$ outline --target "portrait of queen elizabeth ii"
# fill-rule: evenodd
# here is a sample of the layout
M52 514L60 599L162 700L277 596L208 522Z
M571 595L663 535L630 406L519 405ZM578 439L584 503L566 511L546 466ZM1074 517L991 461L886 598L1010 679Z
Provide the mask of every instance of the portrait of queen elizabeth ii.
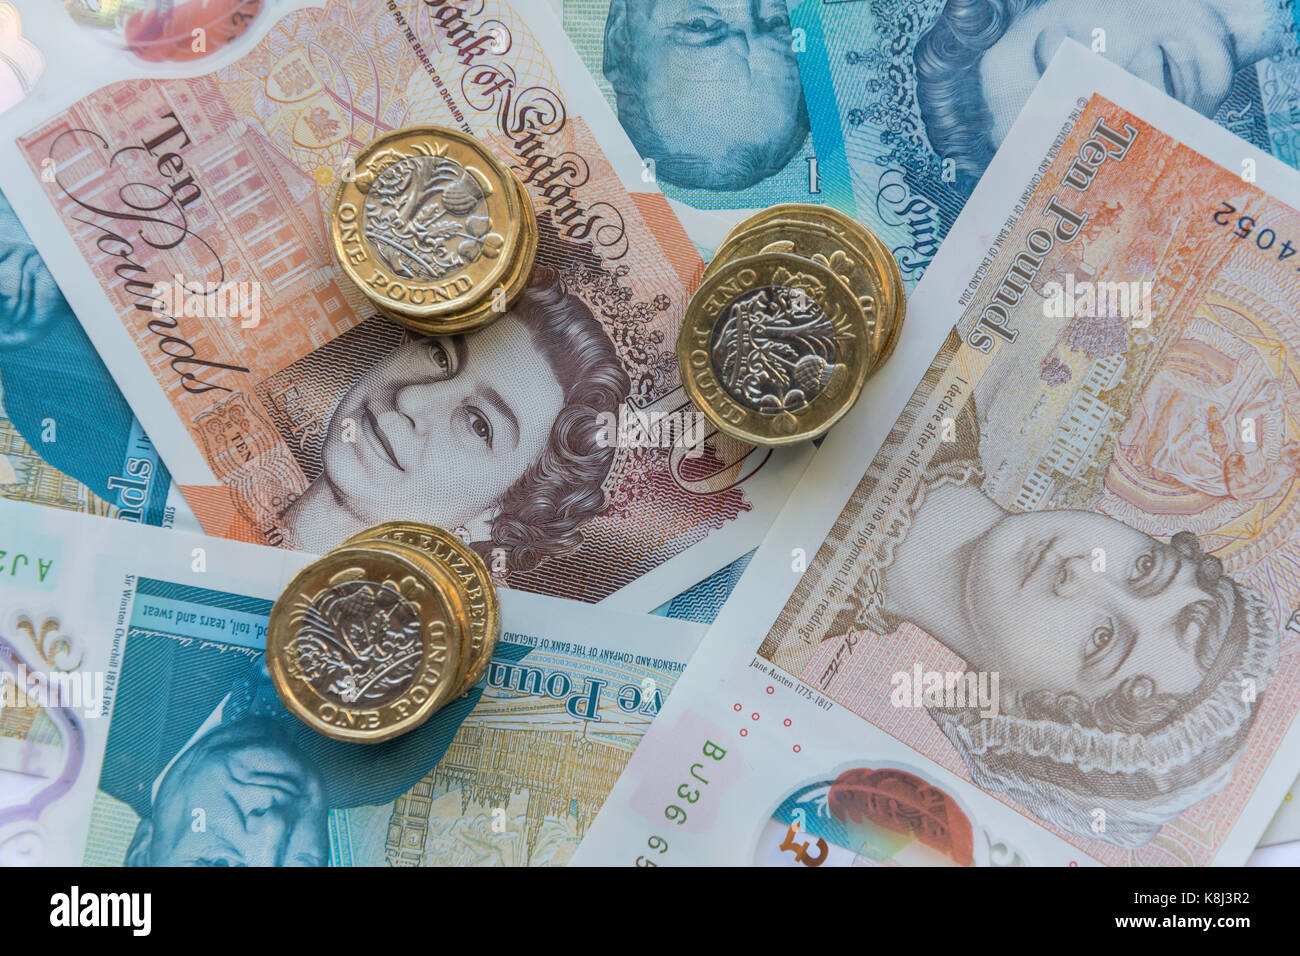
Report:
M603 487L616 451L600 441L602 414L612 414L629 393L630 382L611 339L585 302L568 292L555 270L539 266L516 305L490 325L468 335L409 336L354 381L335 406L320 451L319 474L280 518L304 549L324 552L352 534L383 521L402 518L424 521L452 530L485 554L500 547L510 571L528 570L547 558L567 554L581 545L581 526L604 507Z
M871 569L855 583L849 606L831 623L829 635L862 628L887 637L909 622L960 657L969 671L998 675L996 709L928 707L929 715L952 743L974 782L989 793L1006 795L1043 821L1078 836L1132 849L1149 843L1163 824L1226 786L1274 672L1280 636L1272 613L1257 593L1226 575L1217 557L1203 553L1194 535L1184 531L1162 541L1102 513L1076 510L1008 511L986 494L973 401L956 420L958 440L944 443L926 468L913 498L901 508L901 534L874 537ZM878 461L894 460L887 443Z
M954 160L961 173L978 179L1007 133L1063 39L1070 38L1095 49L1116 64L1206 116L1214 116L1231 95L1238 72L1280 51L1288 34L1280 3L1270 0L954 0L948 0L917 41L914 54L916 96L931 148L937 156Z

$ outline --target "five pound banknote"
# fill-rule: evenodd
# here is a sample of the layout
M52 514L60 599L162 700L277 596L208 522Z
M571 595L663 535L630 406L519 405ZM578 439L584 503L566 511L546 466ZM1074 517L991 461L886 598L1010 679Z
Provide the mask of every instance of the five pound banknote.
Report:
M553 0L563 17L564 29L641 156L645 177L654 179L679 212L697 244L716 249L709 220L730 227L755 210L783 202L819 203L825 200L798 63L805 42L792 31L785 0L702 2L698 0Z
M432 863L554 864L568 860L703 633L701 626L510 591L501 592L503 635L482 682L414 731L378 745L327 740L285 710L264 666L267 619L276 597L310 556L0 500L0 703L0 864L183 865L332 865Z
M789 0L791 28L805 48L798 58L825 199L877 230L894 252L910 289L920 279L1063 38L1071 38L1289 165L1300 166L1297 108L1300 103L1300 50L1296 42L1295 4L1276 0L1145 0L1124 4L1073 0Z
M2 192L0 192L0 497L154 525L175 525L197 530L187 506L172 485L169 472L134 416Z

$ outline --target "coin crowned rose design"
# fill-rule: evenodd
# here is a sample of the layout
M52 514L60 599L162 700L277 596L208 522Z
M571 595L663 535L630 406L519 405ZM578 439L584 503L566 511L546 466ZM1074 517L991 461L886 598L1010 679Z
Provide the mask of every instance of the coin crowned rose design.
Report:
M335 697L342 703L375 705L391 702L411 685L423 656L423 638L418 606L407 595L417 596L423 588L412 575L397 581L376 582L346 579L313 596L303 596L301 627L288 652L301 676L324 698ZM431 622L431 629L442 628L441 622Z
M474 262L482 254L496 255L500 250L500 236L490 236L492 223L483 189L465 168L450 158L434 156L409 156L388 166L378 175L366 196L364 207L364 236L377 255L398 276L408 279L439 279Z
M377 540L339 547L297 573L273 608L268 624L266 664L285 708L322 734L341 740L377 743L416 728L454 696L461 681L467 620L457 583L448 570L419 551L391 542Z
M330 234L335 255L344 272L378 311L422 334L450 334L482 327L505 313L523 292L535 261L539 233L532 201L516 175L475 137L458 130L433 126L412 126L382 135L349 161L349 172L342 177L330 214Z
M719 431L754 444L773 446L798 442L821 434L852 407L867 377L874 353L864 309L847 284L827 266L817 260L786 252L765 252L727 262L706 277L689 304L678 341L678 360L687 394Z
M462 649L461 676L455 692L457 696L475 686L486 672L500 633L500 609L493 578L482 558L454 534L436 526L418 522L398 520L377 525L349 538L344 544L363 546L367 541L377 540L414 548L445 569L455 581L466 615L464 623L465 643Z
M743 220L723 240L703 275L706 280L731 261L763 253L788 252L822 264L836 274L856 296L866 319L871 357L869 373L873 373L889 358L901 334L906 308L904 283L897 262L878 236L859 222L830 207L785 202L771 207Z
M713 333L710 351L715 372L730 395L742 404L767 414L801 408L818 395L829 382L835 366L836 334L822 306L801 289L779 286L768 286L742 294L727 307Z

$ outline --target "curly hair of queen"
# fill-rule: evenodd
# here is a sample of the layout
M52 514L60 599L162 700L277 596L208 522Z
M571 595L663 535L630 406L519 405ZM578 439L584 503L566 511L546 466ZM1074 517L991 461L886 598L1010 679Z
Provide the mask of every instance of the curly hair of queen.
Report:
M614 412L630 393L631 382L605 329L582 299L566 291L559 273L539 264L511 314L528 329L537 348L546 359L563 391L565 402L550 431L547 445L538 458L504 494L492 524L491 542L476 543L479 551L505 550L507 571L529 571L545 560L568 555L582 546L581 526L605 506L603 486L615 458L615 448L599 442L601 415Z
M921 35L914 50L914 71L917 99L930 144L936 156L953 160L959 173L973 184L986 169L996 150L991 133L993 120L986 103L979 70L984 54L1002 38L1016 18L1045 0L947 0L938 19Z

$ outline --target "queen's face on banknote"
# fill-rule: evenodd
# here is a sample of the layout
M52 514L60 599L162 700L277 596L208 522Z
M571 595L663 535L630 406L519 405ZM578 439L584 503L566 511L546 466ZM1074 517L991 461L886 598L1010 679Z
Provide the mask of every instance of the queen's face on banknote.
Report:
M323 452L324 474L336 499L342 498L347 508L371 523L392 514L423 515L440 525L452 528L485 522L490 509L542 451L565 396L546 358L534 348L528 330L517 318L507 315L481 332L468 336L418 338L398 348L354 385L337 408Z
M603 71L616 93L619 119L642 156L654 160L658 178L683 187L727 191L746 189L784 168L800 149L810 131L785 0L611 0L606 28Z
M1277 52L1287 31L1280 18L1281 4L1269 0L987 0L948 0L937 20L919 40L915 54L917 93L931 145L937 155L955 160L958 167L978 177L1006 135L1062 41L1068 37L1105 54L1107 58L1206 116L1212 116L1229 96L1235 73Z
M631 387L612 343L588 307L543 268L512 311L481 331L465 336L420 337L400 345L355 382L334 411L322 450L322 473L282 517L306 548L324 551L356 532L387 520L419 520L457 531L470 541L504 548L512 570L573 549L581 542L579 526L604 506L601 490L615 451L597 444L601 412L614 412Z
M197 739L164 774L153 801L151 815L140 822L127 856L127 865L202 866L325 866L328 860L326 808L320 776L273 720L251 717L219 725ZM202 827L195 826L195 810L202 810Z

